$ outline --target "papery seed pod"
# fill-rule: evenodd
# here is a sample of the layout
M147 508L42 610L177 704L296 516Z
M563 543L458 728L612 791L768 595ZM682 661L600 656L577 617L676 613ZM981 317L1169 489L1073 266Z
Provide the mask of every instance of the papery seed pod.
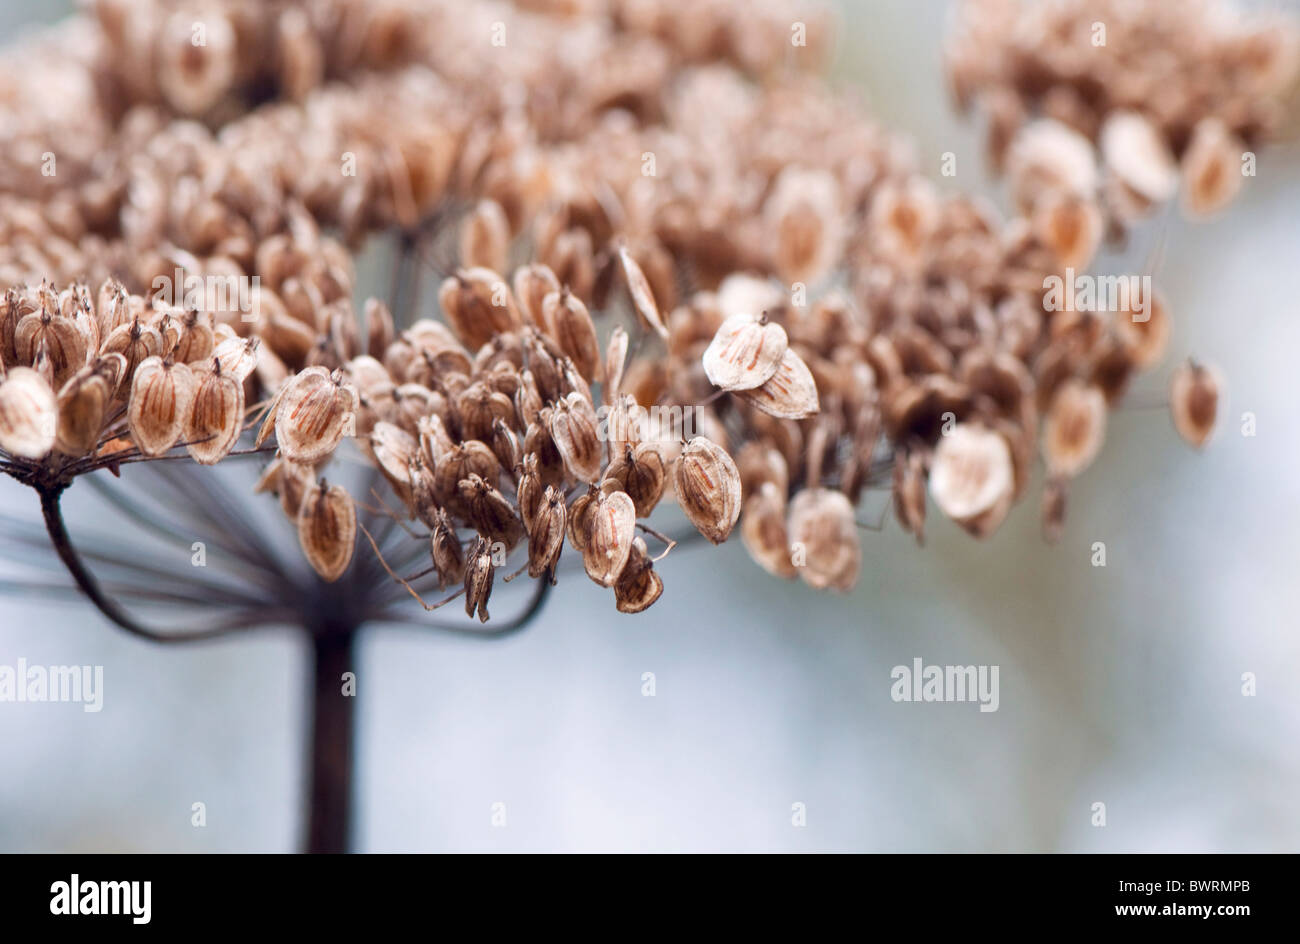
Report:
M280 395L275 410L275 427L277 443L282 453L293 462L315 463L334 451L345 434L354 429L358 402L356 388L344 379L341 371L330 372L323 367L308 367L291 380Z
M1015 203L1022 213L1028 214L1048 196L1088 198L1096 191L1098 179L1095 153L1091 142L1080 133L1055 120L1043 119L1024 125L1016 135L1008 151L1006 172L1011 185Z
M512 282L516 298L527 322L539 330L546 330L547 322L543 313L543 301L549 294L561 292L562 285L549 267L538 263L519 267L515 272Z
M396 332L393 317L388 306L378 299L371 298L367 300L364 311L367 336L366 351L373 358L382 359L389 346L393 343Z
M218 342L211 356L220 362L222 373L231 376L241 384L255 371L258 361L258 352L261 341L257 338L247 338L231 337Z
M126 362L124 378L132 377L139 364L148 357L161 354L162 338L158 331L141 323L138 318L134 318L128 323L120 325L103 341L100 353L104 355L116 353L122 355ZM119 395L125 391L119 390Z
M346 571L353 557L357 527L355 506L349 493L342 486L326 484L323 480L304 492L298 518L298 532L300 544L309 563L319 576L326 582L334 582Z
M535 423L539 414L543 407L543 400L537 385L535 377L529 369L523 369L519 375L519 388L514 398L517 417L520 426L527 429Z
M243 384L221 370L219 363L214 360L212 369L195 372L195 392L183 431L188 453L200 464L214 464L227 455L238 440L243 424L245 399Z
M820 412L820 403L817 388L812 375L806 364L793 349L787 349L782 356L776 370L771 377L757 388L737 391L739 396L767 414L783 419L802 419Z
M597 491L588 504L580 508L575 501L574 511L577 519L573 525L581 531L581 541L572 542L582 553L586 572L593 581L604 586L613 587L627 563L635 534L635 507L629 495L618 491Z
M181 329L172 352L173 359L178 362L187 364L199 361L205 361L210 358L215 347L215 336L210 323L210 317L201 316L197 310L190 310L181 323Z
M495 391L482 381L470 385L456 398L457 410L462 426L464 437L488 441L492 436L495 423L502 421L513 423L515 416L515 408L510 398L504 394Z
M311 466L291 462L278 456L268 466L260 478L255 488L258 493L269 491L278 497L282 511L292 521L297 521L303 497L316 483L315 469Z
M529 554L528 569L529 576L535 579L545 576L554 584L556 570L566 534L567 512L563 494L548 486L542 500L533 517L532 523L528 527Z
M659 599L663 591L662 580L653 568L653 563L644 540L636 536L627 562L614 586L616 607L619 612L630 614L642 612Z
M181 436L192 411L198 384L192 370L184 364L167 362L155 356L146 359L139 365L134 374L128 406L128 427L141 453L147 456L158 456L170 450Z
M647 410L639 405L631 395L622 395L613 402L605 417L605 437L611 452L621 449L625 446L635 446L651 435L649 414ZM677 429L676 434L680 437L681 431Z
M496 488L476 474L471 473L458 483L459 507L464 508L466 520L480 533L504 544L507 550L512 549L524 535L524 529L512 506Z
M903 529L916 537L918 545L923 544L926 512L925 481L925 456L918 450L911 450L895 456L893 483L893 503L896 516Z
M584 553L589 544L590 534L593 526L591 516L598 506L597 499L602 492L592 485L587 492L574 499L567 512L567 530L570 543L577 552Z
M763 221L770 236L772 266L786 284L816 282L828 273L842 255L845 232L841 189L837 178L828 171L791 165L784 168L776 178L762 210Z
M739 472L734 462L724 449L703 436L695 436L686 443L673 467L673 481L676 497L684 512L698 530L712 543L719 544L727 539L739 516L741 504L741 489Z
M628 351L629 339L626 331L620 324L612 331L607 345L604 372L601 378L602 390L602 400L607 406L613 403L620 397L623 372Z
M522 448L517 434L498 418L495 422L488 441L488 445L499 461L503 472L509 477L514 478L516 468L520 462L522 454Z
M1131 111L1114 111L1109 114L1100 131L1100 148L1106 165L1125 186L1140 198L1155 203L1164 202L1173 196L1178 186L1178 170L1165 142L1151 122L1139 113Z
M650 515L662 496L667 482L667 469L658 445L654 443L642 443L635 445L627 444L611 459L601 483L613 481L633 499L637 518L644 518Z
M1207 444L1214 431L1225 386L1221 373L1214 367L1190 361L1175 371L1170 385L1170 413L1175 427L1181 437L1191 446L1200 448Z
M1148 369L1158 363L1165 353L1172 327L1168 307L1159 292L1151 292L1149 298L1130 299L1129 307L1115 312L1115 329L1134 368L1140 370ZM1137 310L1140 304L1146 311Z
M791 558L791 549L787 526L785 493L770 481L764 481L758 488L749 493L744 502L740 519L741 538L752 559L772 575L788 578L796 576L796 569Z
M586 229L575 228L564 231L555 238L549 250L539 252L539 258L553 270L562 285L567 285L574 294L585 300L591 300L595 281L595 263L591 236Z
M1085 270L1094 257L1104 232L1104 221L1100 208L1090 199L1072 195L1054 195L1042 201L1035 209L1032 222L1036 234L1052 252L1061 267Z
M476 350L491 340L495 334L517 330L522 324L522 318L509 287L494 271L482 268L460 269L455 275L444 280L439 291L439 302L446 317L459 339L472 350Z
M1199 218L1210 216L1228 205L1237 195L1244 183L1245 177L1241 170L1242 155L1247 149L1218 117L1205 117L1200 120L1193 131L1191 141L1182 157L1181 168L1183 181L1182 206L1188 216Z
M86 339L73 320L44 311L27 315L18 322L14 336L14 345L18 364L31 365L35 363L38 350L44 350L53 374L53 385L59 389L68 379L85 365L87 356Z
M474 616L476 609L481 622L487 622L489 618L487 607L494 583L495 569L490 543L481 536L476 539L470 552L464 578L467 616Z
M80 456L93 452L98 442L106 412L112 401L114 387L105 371L93 365L83 369L69 379L57 396L58 420L55 445L59 451L70 456Z
M597 480L600 475L604 450L599 434L596 417L590 402L575 392L558 402L549 417L549 430L569 474L576 480L589 483Z
M537 421L529 427L526 432L522 448L524 452L534 454L537 458L537 467L539 476L544 484L560 486L565 483L568 473L564 458L556 444L550 429L550 422L554 409L545 408L539 412Z
M1067 509L1068 493L1068 479L1049 479L1045 485L1042 497L1041 512L1043 538L1048 543L1057 543L1063 532Z
M787 462L779 450L761 441L755 440L744 444L736 456L736 463L741 479L742 495L747 497L756 494L763 484L772 482L783 499L789 489L789 474Z
M586 305L578 298L566 290L546 296L542 308L545 328L586 381L593 383L599 370L599 347L594 324Z
M492 200L481 200L460 224L459 246L461 264L468 267L480 267L496 271L505 270L510 239L510 226L505 213L499 204Z
M456 509L461 481L475 475L494 488L500 480L500 466L498 460L487 445L477 440L468 440L455 446L441 460L434 469L436 487L435 492L440 504Z
M787 528L793 556L799 576L812 587L819 589L830 588L846 593L855 585L861 567L861 552L853 509L844 493L824 488L800 490L791 501Z
M668 333L664 325L650 285L640 266L624 246L619 251L619 256L634 309L644 327L654 332L667 341Z
M730 317L722 324L703 354L702 363L709 381L724 390L748 390L761 386L775 375L788 348L787 332L778 324L768 321L766 315L741 314Z
M432 471L425 465L421 452L417 451L412 457L408 469L408 479L410 483L410 507L417 519L428 527L432 527L439 509L436 497L436 484Z
M463 578L465 570L464 551L449 517L445 510L439 509L436 513L430 536L430 549L432 562L438 574L441 588L459 581Z
M1077 380L1069 380L1057 390L1045 419L1041 449L1050 475L1055 477L1072 478L1084 470L1096 457L1104 440L1107 415L1107 404L1103 393L1098 387L1085 385Z
M420 447L415 437L397 425L384 421L376 423L370 434L370 448L380 472L385 476L403 502L409 505L412 499L409 473L411 461Z
M40 459L49 453L55 444L58 425L58 409L55 395L45 378L31 368L19 366L0 373L0 448L13 456L30 459Z
M517 503L520 516L526 530L531 533L545 494L545 489L550 488L542 483L538 468L538 460L536 455L530 453L523 456L520 462L516 492Z
M929 478L930 493L939 508L952 519L978 537L985 537L1001 522L1011 505L1015 480L1011 453L1006 440L997 432L967 423L959 423L940 439L934 453Z

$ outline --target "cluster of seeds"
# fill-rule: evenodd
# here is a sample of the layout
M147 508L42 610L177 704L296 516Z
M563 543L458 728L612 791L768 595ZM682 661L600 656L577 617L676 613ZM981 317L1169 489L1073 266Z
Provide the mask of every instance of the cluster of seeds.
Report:
M1019 0L962 0L946 49L946 67L955 98L963 111L974 105L987 119L989 152L994 166L1007 172L1022 211L1040 218L1040 226L1076 232L1081 254L1107 229L1117 234L1180 193L1186 214L1200 218L1220 210L1236 196L1250 170L1242 161L1277 133L1300 67L1300 27L1276 10L1242 14L1230 0L1191 0L1175 4L1153 0L1070 0L1044 4Z
M21 147L0 158L0 277L14 285L0 313L0 468L36 487L63 487L81 473L188 451L198 463L212 464L238 448L274 452L258 487L277 496L313 568L328 581L347 572L362 536L356 503L375 501L428 547L430 570L484 621L497 573L517 547L528 558L510 574L555 582L565 542L624 613L648 608L664 590L654 564L674 544L645 521L667 498L715 545L736 531L760 567L818 588L850 589L862 566L857 508L867 488L890 488L901 525L922 540L928 500L977 537L991 534L1025 492L1039 457L1049 475L1042 516L1049 537L1062 528L1067 486L1099 453L1107 416L1135 373L1160 359L1171 321L1160 297L1130 299L1135 311L1048 311L1044 280L1091 260L1111 206L1103 176L1143 195L1151 173L1132 141L1110 154L1100 127L1127 113L1096 93L1097 136L1055 116L1009 134L1017 214L1008 219L966 195L942 195L917 169L908 146L806 72L828 46L829 22L779 0L740 8L730 0L478 3L331 0L309 3L210 2L203 11L167 0L104 0L34 48L66 43L49 91L33 86L12 63L0 66L0 90ZM375 232L396 230L439 271L438 319L372 300L356 309L351 251ZM1213 368L1192 364L1176 373L1171 402L1178 432L1200 446L1213 430L1222 383ZM355 496L324 476L336 450L356 447L392 493ZM36 157L75 121L80 108L87 133L56 175L28 187ZM157 282L249 284L248 304L165 296ZM954 64L964 89L1000 88L999 72ZM176 48L186 22L225 37L194 52ZM1264 109L1273 87L1251 86L1239 100Z

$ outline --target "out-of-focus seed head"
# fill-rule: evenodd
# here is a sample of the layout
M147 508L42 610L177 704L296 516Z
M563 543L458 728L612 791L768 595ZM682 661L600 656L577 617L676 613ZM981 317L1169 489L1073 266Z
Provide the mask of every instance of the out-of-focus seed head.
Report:
M1044 422L1042 450L1049 474L1055 477L1072 478L1080 473L1093 461L1100 450L1105 435L1107 408L1105 395L1096 387L1071 379L1058 388Z
M982 538L992 531L1009 510L1014 490L1014 469L1010 450L1006 441L1000 433L975 425L960 422L940 438L934 453L929 476L930 493L938 507L952 519Z
M788 534L799 576L809 585L819 589L829 588L844 592L850 590L855 584L861 567L861 552L853 509L844 493L824 488L811 488L797 493L790 503Z
M642 269L626 247L620 247L619 256L634 310L645 328L652 331L667 341L668 333L660 314L651 286Z
M774 575L787 578L796 577L796 569L793 563L787 525L787 512L785 494L772 481L763 481L759 487L747 493L740 520L742 542L755 562Z
M1181 437L1191 446L1200 448L1207 444L1214 431L1225 386L1221 373L1213 366L1192 362L1179 367L1174 373L1170 388L1170 412L1175 427Z

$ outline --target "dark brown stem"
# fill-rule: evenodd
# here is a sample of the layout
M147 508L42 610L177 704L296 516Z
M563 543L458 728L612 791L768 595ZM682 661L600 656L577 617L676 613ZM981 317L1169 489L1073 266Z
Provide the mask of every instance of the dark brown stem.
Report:
M355 628L326 626L312 633L311 638L314 665L312 695L309 819L307 830L306 851L310 853L342 853L348 851L351 827L355 681L345 690L344 674L355 672L353 664Z

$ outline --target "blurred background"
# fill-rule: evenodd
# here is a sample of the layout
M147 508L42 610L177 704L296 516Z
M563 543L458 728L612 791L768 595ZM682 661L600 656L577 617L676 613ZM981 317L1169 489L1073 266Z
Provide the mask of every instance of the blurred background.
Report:
M1112 419L1103 454L1075 485L1064 539L1050 548L1039 538L1037 487L989 542L980 544L934 513L922 550L888 518L883 534L864 532L863 579L849 596L832 596L766 576L739 545L681 548L660 565L666 593L641 617L617 615L609 595L584 579L567 580L528 631L500 641L455 640L405 628L372 628L359 645L356 848L360 851L1293 851L1300 847L1300 589L1300 412L1297 408L1300 149L1293 140L1261 153L1258 174L1221 219L1191 227L1175 214L1138 234L1124 259L1138 272L1163 225L1166 259L1157 274L1175 321L1165 366L1142 377ZM0 597L0 663L104 665L104 709L96 715L69 704L0 704L0 851L294 851L300 842L309 665L306 645L289 631L189 647L157 648L120 633L87 606ZM941 184L1006 197L986 173L978 129L952 114L939 59L947 2L844 2L838 73L884 123L913 135L919 157ZM1216 441L1198 456L1181 444L1161 406L1171 368L1191 354L1218 364L1229 377L1229 400ZM890 700L890 669L919 657L927 663L1000 665L1000 710L990 714L964 703L907 704ZM69 3L0 4L3 31L64 15ZM35 512L35 495L4 479L0 505ZM943 152L958 155L957 178L938 177ZM871 520L889 496L873 492L861 516ZM207 826L191 826L193 803L206 804ZM1107 567L1091 566L1095 541L1105 542ZM1255 414L1257 435L1241 435L1242 413ZM1244 672L1256 674L1257 695L1242 696ZM1106 804L1106 826L1091 825L1096 802ZM387 271L379 248L362 270ZM794 803L805 804L806 826L792 825ZM508 617L512 600L503 592L493 612ZM505 804L505 827L492 825L496 803Z

